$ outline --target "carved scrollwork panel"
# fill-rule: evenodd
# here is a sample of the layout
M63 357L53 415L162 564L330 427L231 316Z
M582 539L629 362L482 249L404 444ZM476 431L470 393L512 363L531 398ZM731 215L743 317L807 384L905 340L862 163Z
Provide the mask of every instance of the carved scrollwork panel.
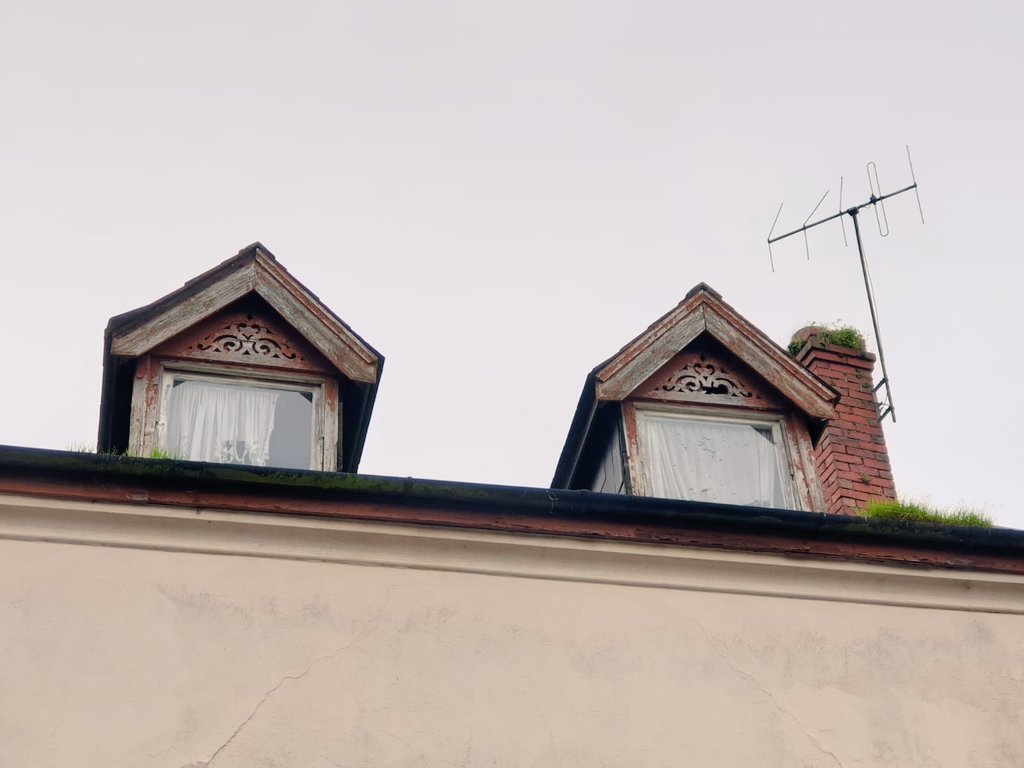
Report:
M746 403L763 405L763 397L758 387L750 385L732 366L727 366L720 358L701 352L695 352L679 356L656 377L652 378L638 394L643 397L698 402L703 401L725 403Z
M716 363L707 361L704 355L701 355L700 360L692 363L668 377L658 388L666 392L689 392L745 398L754 397L754 392L731 373Z
M198 351L209 354L221 354L232 357L268 358L273 360L290 361L301 361L305 358L283 338L266 324L255 320L230 320L189 347Z

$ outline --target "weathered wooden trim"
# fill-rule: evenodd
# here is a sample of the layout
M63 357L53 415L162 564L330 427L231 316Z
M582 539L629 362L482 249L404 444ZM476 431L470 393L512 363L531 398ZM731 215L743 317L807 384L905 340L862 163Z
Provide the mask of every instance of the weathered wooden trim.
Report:
M788 371L824 400L834 402L837 398L837 393L823 381L812 373L808 369L773 342L745 318L724 302L717 302L709 306L709 315L714 314L725 324L740 330L750 343L757 346L765 356L772 359L782 368Z
M623 400L674 356L706 330L706 325L703 307L697 307L691 312L670 323L663 323L629 347L624 354L629 360L624 363L613 362L596 375L596 396L598 400L607 401Z
M158 446L158 423L161 406L160 391L160 384L163 373L163 363L147 353L136 361L133 382L128 449L129 455L140 457L149 457Z
M824 498L813 460L813 450L809 434L805 423L792 412L783 417L782 427L790 459L794 483L800 495L801 510L814 512L825 512Z
M150 320L122 334L114 335L111 342L111 353L118 356L139 357L254 290L256 285L256 270L251 264L247 264L226 275L217 282L202 291L190 296L168 310L157 315Z
M698 291L629 344L595 375L597 399L607 401L623 400L644 384L701 333L707 331L763 379L810 416L823 419L833 418L836 393L768 340L764 334L708 291Z
M292 279L274 262L258 254L255 262L261 266L256 275L256 292L262 297L290 324L327 358L336 367L351 380L364 383L376 383L378 376L377 358L357 338L307 294L298 290Z
M334 366L352 381L372 384L378 380L378 358L350 331L324 308L273 260L257 252L252 261L241 265L212 284L140 325L112 338L111 353L118 356L137 357L149 352L253 291L259 295Z
M150 355L144 355L135 362L135 369L133 373L133 380L129 433L128 454L136 456L149 456L146 447L146 427L149 417L148 408L150 399L149 395L151 379L150 374L150 369L152 361Z
M644 470L639 442L636 412L636 408L633 402L627 401L622 403L622 415L625 440L627 448L627 468L633 494L646 497L651 495Z
M159 448L161 427L159 420L162 410L161 388L165 369L162 362L151 355L146 355L147 364L146 369L146 404L145 409L146 419L143 425L142 446L141 456L146 457L151 456L155 450Z
M654 323L645 331L630 342L617 353L612 359L607 361L595 377L600 381L607 381L618 374L621 369L634 362L636 358L645 353L663 334L667 332L701 305L703 298L699 293L682 302Z
M754 336L738 325L734 318L723 317L715 308L705 307L707 331L788 399L810 416L823 419L834 418L834 392L785 355L755 340Z
M337 471L339 464L343 459L342 455L342 410L344 406L340 398L338 384L335 379L328 379L323 382L322 390L324 399L322 419L316 419L317 427L321 429L321 437L320 452L322 464L321 470L331 472ZM322 426L318 423L322 420Z

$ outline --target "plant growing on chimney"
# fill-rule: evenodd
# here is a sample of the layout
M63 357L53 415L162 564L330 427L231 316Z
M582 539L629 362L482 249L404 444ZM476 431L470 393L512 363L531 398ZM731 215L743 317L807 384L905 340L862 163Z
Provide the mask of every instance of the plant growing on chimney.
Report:
M857 329L851 326L834 323L830 324L811 324L821 329L815 335L816 343L826 346L838 346L853 349L862 353L866 351L866 344L863 334ZM788 351L793 355L799 354L808 341L794 336L788 346Z
M873 519L890 520L902 522L921 522L948 525L975 527L992 527L993 523L990 516L982 512L962 507L951 510L938 509L920 501L903 499L898 501L884 500L869 501L861 512L862 516Z

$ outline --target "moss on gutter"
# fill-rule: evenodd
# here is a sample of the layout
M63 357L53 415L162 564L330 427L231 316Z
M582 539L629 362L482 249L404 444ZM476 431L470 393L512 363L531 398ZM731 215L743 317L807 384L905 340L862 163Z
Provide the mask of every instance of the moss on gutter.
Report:
M87 476L98 481L105 477L137 482L155 482L182 487L198 484L223 485L254 488L278 488L285 492L298 490L368 494L397 494L444 499L483 500L515 489L505 487L356 474L197 462L165 457L148 458L117 454L59 451L0 447L1 463L35 474L68 473Z
M0 480L31 481L57 490L65 483L93 485L107 489L120 486L129 495L151 489L169 489L195 495L198 504L206 494L223 492L256 498L271 496L286 502L289 497L336 502L341 510L350 502L469 511L479 517L481 527L489 527L496 515L508 521L521 517L523 530L529 530L531 518L552 518L585 522L608 521L651 532L662 528L747 533L768 537L787 536L810 541L844 541L979 553L989 552L1001 557L1024 558L1024 531L929 524L893 519L851 516L563 490L297 470L289 470L98 454L89 454L0 446ZM584 524L579 535L587 535Z

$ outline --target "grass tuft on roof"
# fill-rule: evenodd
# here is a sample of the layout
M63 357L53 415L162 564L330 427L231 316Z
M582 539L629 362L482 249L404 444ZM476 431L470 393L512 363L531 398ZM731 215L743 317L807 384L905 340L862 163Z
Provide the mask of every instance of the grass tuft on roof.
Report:
M938 509L920 501L910 500L891 501L887 500L869 501L860 514L865 518L906 522L920 522L968 527L989 528L993 526L993 521L988 514L972 509L961 507L951 510Z

